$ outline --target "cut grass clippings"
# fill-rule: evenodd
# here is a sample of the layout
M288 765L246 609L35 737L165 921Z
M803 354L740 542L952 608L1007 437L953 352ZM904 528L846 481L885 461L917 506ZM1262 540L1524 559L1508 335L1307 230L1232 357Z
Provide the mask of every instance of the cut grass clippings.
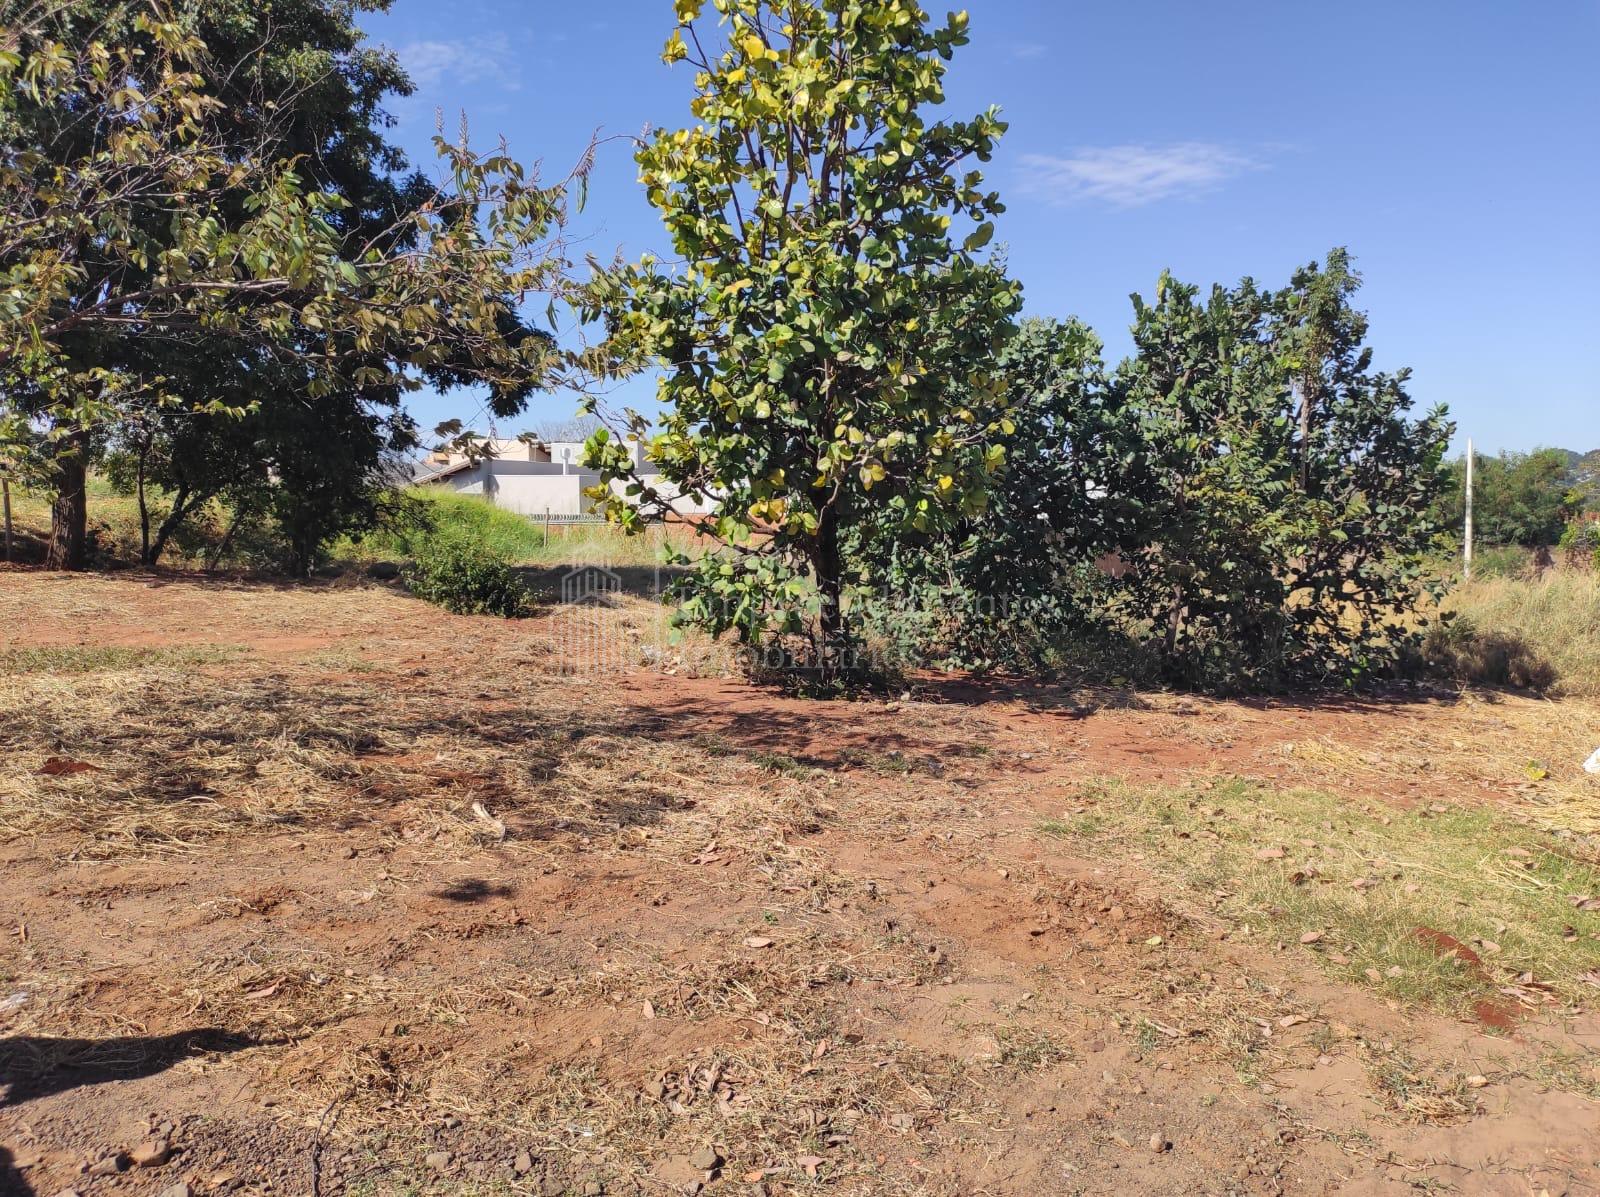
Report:
M1594 1002L1600 991L1600 870L1578 847L1579 841L1520 825L1484 811L1439 809L1405 811L1357 804L1315 790L1277 790L1244 780L1220 779L1182 789L1141 788L1114 781L1088 786L1075 813L1041 824L1041 831L1106 849L1142 852L1151 867L1204 897L1240 934L1265 935L1317 956L1332 974L1406 1002L1424 1003L1504 1027L1514 1009L1547 1001Z
M243 648L221 645L204 645L163 648L103 646L53 646L0 649L0 676L39 673L62 674L81 674L136 670L162 666L175 667L222 663L242 652Z

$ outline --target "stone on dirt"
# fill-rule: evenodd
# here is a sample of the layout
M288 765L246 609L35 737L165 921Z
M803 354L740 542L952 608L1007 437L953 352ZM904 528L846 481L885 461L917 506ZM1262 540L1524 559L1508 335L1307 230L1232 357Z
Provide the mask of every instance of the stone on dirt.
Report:
M691 1166L702 1171L714 1171L722 1166L724 1159L716 1149L710 1146L704 1146L688 1157Z
M137 1167L150 1168L163 1166L171 1159L172 1149L169 1141L163 1138L157 1138L141 1144L130 1153L132 1163Z
M101 1177L119 1174L127 1169L129 1165L128 1156L122 1152L116 1152L101 1159L88 1168L88 1175L95 1177Z

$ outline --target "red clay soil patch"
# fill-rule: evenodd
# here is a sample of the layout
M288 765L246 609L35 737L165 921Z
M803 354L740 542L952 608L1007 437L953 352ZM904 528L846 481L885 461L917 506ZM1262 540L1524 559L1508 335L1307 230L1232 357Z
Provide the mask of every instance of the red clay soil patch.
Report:
M1453 957L1461 961L1476 979L1487 985L1494 985L1494 980L1482 963L1481 957L1472 949L1451 935L1433 928L1419 926L1412 931L1414 937L1430 947L1442 958ZM1484 1026L1499 1030L1510 1030L1518 1024L1517 1010L1508 1003L1485 998L1473 1002L1473 1014Z
M37 771L38 775L45 776L68 776L98 770L96 766L80 761L53 756L48 758Z

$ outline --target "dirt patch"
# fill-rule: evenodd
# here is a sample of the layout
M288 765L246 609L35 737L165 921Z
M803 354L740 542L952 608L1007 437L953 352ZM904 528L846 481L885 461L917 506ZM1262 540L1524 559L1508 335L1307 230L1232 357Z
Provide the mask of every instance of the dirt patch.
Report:
M1506 722L1504 752L1555 755L1523 708L1411 696L1287 707L1153 695L924 683L902 698L825 705L687 672L590 677L562 669L545 625L453 618L389 590L13 575L0 599L10 645L102 648L96 628L156 656L103 656L7 675L0 780L0 864L8 884L0 947L0 1183L22 1193L156 1191L182 1181L196 1193L483 1192L951 1194L1497 1191L1597 1191L1589 1079L1600 1027L1579 1003L1531 998L1504 1035L1329 972L1335 941L1303 943L1165 876L1158 852L1096 840L1071 821L1117 817L1115 794L1083 798L1096 777L1172 788L1240 774L1268 786L1316 784L1379 810L1495 809L1549 819L1557 808L1505 782L1501 756L1383 774L1361 755L1387 743L1444 744L1490 717ZM1229 827L1205 810L1169 833L1186 853ZM1466 941L1439 931L1412 947L1492 969ZM196 667L159 656L174 645L236 647L227 662ZM1576 863L1488 861L1532 888ZM1290 879L1336 838L1311 848L1280 835L1287 859L1260 863ZM168 1158L139 1167L131 1154L159 1139ZM1593 850L1573 831L1568 856Z

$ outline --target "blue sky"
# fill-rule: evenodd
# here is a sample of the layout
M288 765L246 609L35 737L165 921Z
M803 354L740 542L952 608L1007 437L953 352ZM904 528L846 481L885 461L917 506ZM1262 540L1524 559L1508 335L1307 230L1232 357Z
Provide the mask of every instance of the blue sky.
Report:
M971 44L957 54L946 81L950 112L965 115L998 103L1012 127L985 173L1009 205L998 227L1032 315L1078 315L1101 333L1113 361L1128 349L1129 291L1149 292L1162 268L1202 285L1247 275L1278 286L1295 266L1343 243L1356 254L1378 367L1410 366L1419 407L1442 401L1482 449L1600 446L1600 36L1598 0L1510 4L1500 0L1346 0L1338 4L1173 0L969 0ZM391 13L366 17L370 37L398 51L419 90L394 106L396 140L427 164L438 109L452 134L465 110L475 144L487 147L503 134L518 158L544 160L547 175L564 174L597 130L604 136L688 123L689 69L662 66L659 49L672 27L672 0L395 0ZM654 214L645 202L624 140L604 146L576 232L599 258L667 248ZM470 395L416 396L411 407L425 427L450 416L471 420L481 408ZM516 428L571 415L572 396L541 396ZM648 407L654 385L641 378L621 398Z

